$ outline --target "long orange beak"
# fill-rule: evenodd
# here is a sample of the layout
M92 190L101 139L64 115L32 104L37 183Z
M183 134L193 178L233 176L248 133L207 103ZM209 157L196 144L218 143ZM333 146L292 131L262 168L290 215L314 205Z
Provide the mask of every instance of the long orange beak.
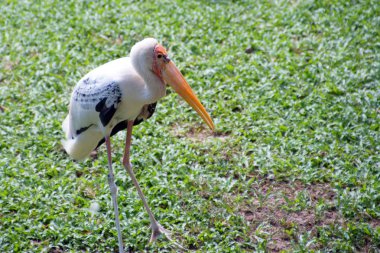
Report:
M214 124L211 118L204 107L199 100L183 76L174 63L170 60L164 67L162 72L162 76L165 82L171 86L194 110L198 113L207 124L211 130L214 130Z

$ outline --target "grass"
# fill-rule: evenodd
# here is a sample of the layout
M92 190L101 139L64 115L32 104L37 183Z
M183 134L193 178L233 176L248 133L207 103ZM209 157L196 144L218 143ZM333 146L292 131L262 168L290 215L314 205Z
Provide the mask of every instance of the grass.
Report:
M157 3L109 1L6 1L1 2L0 42L0 252L111 252L117 249L117 239L107 179L107 164L104 146L99 149L98 158L79 163L70 160L61 147L61 123L67 113L70 94L75 83L91 69L110 60L127 55L133 44L148 36L156 38L169 48L169 53L214 119L218 131L213 135L191 109L172 92L159 102L155 115L145 123L134 129L132 159L138 179L158 220L173 231L177 240L187 248L196 252L250 252L254 251L287 252L380 252L380 122L380 4L376 1L162 1ZM147 245L150 234L148 217L130 180L120 164L124 134L113 137L115 172L119 189L120 214L126 251L176 252L172 244L163 239L152 245Z

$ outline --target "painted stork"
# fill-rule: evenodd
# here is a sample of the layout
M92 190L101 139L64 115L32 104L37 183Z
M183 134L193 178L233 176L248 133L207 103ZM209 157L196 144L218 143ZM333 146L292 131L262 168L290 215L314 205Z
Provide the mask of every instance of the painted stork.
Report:
M151 243L161 234L165 234L170 239L169 232L156 221L140 188L132 169L130 161L130 152L132 127L147 119L154 113L157 101L166 94L166 84L168 84L197 112L213 131L215 126L209 115L178 69L169 57L165 48L158 43L156 39L148 38L135 44L131 49L130 56L111 61L94 69L82 78L75 87L72 94L69 109L69 113L65 119L62 126L67 139L62 141L63 146L67 153L75 160L83 160L95 149L105 142L108 156L108 181L111 193L118 236L119 252L123 252L123 246L119 218L117 199L117 189L114 179L112 164L110 137L123 129L127 129L125 148L123 159L123 164L131 178L148 213L152 230Z

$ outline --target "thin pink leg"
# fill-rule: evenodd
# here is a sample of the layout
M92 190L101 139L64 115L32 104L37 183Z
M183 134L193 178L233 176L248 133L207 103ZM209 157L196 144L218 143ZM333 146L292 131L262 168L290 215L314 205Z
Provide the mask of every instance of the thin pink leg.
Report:
M168 239L172 241L173 240L169 237L170 232L162 227L156 220L150 208L140 187L138 182L132 169L132 166L130 162L130 153L131 141L132 133L133 121L128 121L127 130L125 149L123 160L123 164L124 166L131 178L133 183L136 188L146 210L147 210L150 220L152 231L152 235L150 241L151 242L155 241L160 234L165 234L168 238ZM176 244L178 243L173 242Z
M107 149L108 161L109 172L108 177L108 181L111 193L113 205L114 207L115 221L118 234L119 253L124 253L122 237L120 225L118 208L117 199L117 187L114 181L114 176L112 166L111 148L110 141L110 137L106 135L105 140Z

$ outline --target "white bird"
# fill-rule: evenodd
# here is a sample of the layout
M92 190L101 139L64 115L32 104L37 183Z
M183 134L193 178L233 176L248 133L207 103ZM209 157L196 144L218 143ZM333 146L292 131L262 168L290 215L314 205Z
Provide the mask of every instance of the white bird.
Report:
M69 109L69 113L65 119L62 126L66 136L66 140L62 141L63 146L67 153L75 160L83 160L96 148L104 142L106 143L109 170L108 181L111 192L118 235L119 252L123 252L123 246L119 218L117 200L117 189L112 168L110 136L127 127L125 150L123 158L123 165L129 174L148 213L152 230L151 243L162 233L170 239L169 232L160 225L156 220L148 205L132 170L132 166L130 162L130 151L132 127L151 116L155 109L156 102L166 94L166 84L170 85L188 104L194 108L212 130L214 130L214 125L211 118L178 69L169 57L165 48L158 43L156 39L148 38L135 44L131 49L130 56L111 61L94 69L82 78L75 87L72 94Z

